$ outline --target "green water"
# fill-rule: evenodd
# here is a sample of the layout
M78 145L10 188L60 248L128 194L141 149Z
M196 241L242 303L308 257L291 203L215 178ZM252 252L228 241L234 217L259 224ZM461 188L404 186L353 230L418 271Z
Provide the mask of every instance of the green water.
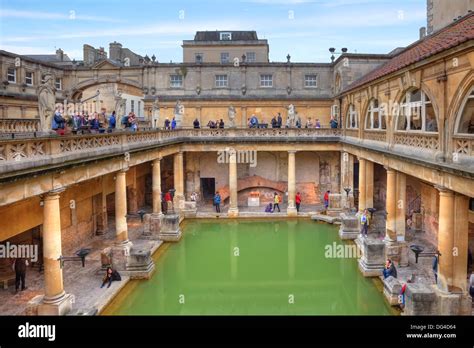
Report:
M363 277L358 270L356 259L325 258L325 246L334 242L340 243L335 226L308 221L285 220L279 221L207 221L188 221L183 225L184 237L179 243L170 244L156 260L156 272L150 281L132 281L106 310L103 314L128 315L176 315L257 314L280 315L296 314L319 315L388 315L393 313L384 300L376 280Z

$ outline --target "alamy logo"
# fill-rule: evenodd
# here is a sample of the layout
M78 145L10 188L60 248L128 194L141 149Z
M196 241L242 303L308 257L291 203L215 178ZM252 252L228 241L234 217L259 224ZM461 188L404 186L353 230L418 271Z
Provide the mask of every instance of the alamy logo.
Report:
M327 244L325 247L325 258L362 258L362 251L354 244L337 244L335 241L331 244Z
M38 325L30 324L27 321L25 325L19 325L18 330L18 338L46 338L50 341L55 341L55 325Z
M220 164L225 164L230 163L231 157L235 155L235 159L236 163L248 163L252 167L257 167L257 151L253 150L236 150L233 148L227 147L226 149L217 152L217 162Z
M24 258L29 259L33 262L38 262L38 245L21 244L21 245L10 244L10 242L6 242L5 244L0 244L0 258L10 258L14 259L19 258Z

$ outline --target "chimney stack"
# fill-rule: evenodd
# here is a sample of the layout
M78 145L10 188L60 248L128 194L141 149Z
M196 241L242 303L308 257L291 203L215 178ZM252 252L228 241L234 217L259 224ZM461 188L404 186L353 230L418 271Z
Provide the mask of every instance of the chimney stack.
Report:
M63 61L64 59L64 52L63 50L59 48L59 49L56 50L56 56L58 60Z
M426 27L421 27L419 30L419 38L420 40L424 38L426 35Z

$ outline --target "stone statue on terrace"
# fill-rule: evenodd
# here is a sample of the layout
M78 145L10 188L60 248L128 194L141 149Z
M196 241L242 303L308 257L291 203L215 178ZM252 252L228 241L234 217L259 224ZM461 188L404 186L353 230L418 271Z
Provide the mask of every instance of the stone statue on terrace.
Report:
M55 94L55 90L52 84L52 75L48 74L44 76L44 82L39 86L37 90L40 121L40 128L42 132L50 132L52 129L52 121L53 115L55 111L55 103L56 99Z

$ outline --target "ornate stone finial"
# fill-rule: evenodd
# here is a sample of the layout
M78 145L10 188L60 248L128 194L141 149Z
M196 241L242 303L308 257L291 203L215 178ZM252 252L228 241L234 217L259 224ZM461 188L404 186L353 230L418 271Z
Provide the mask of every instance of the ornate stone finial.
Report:
M153 54L151 58L153 62L154 64L156 60L156 56Z
M287 58L287 63L291 63L290 62L291 57L289 53L286 58Z

